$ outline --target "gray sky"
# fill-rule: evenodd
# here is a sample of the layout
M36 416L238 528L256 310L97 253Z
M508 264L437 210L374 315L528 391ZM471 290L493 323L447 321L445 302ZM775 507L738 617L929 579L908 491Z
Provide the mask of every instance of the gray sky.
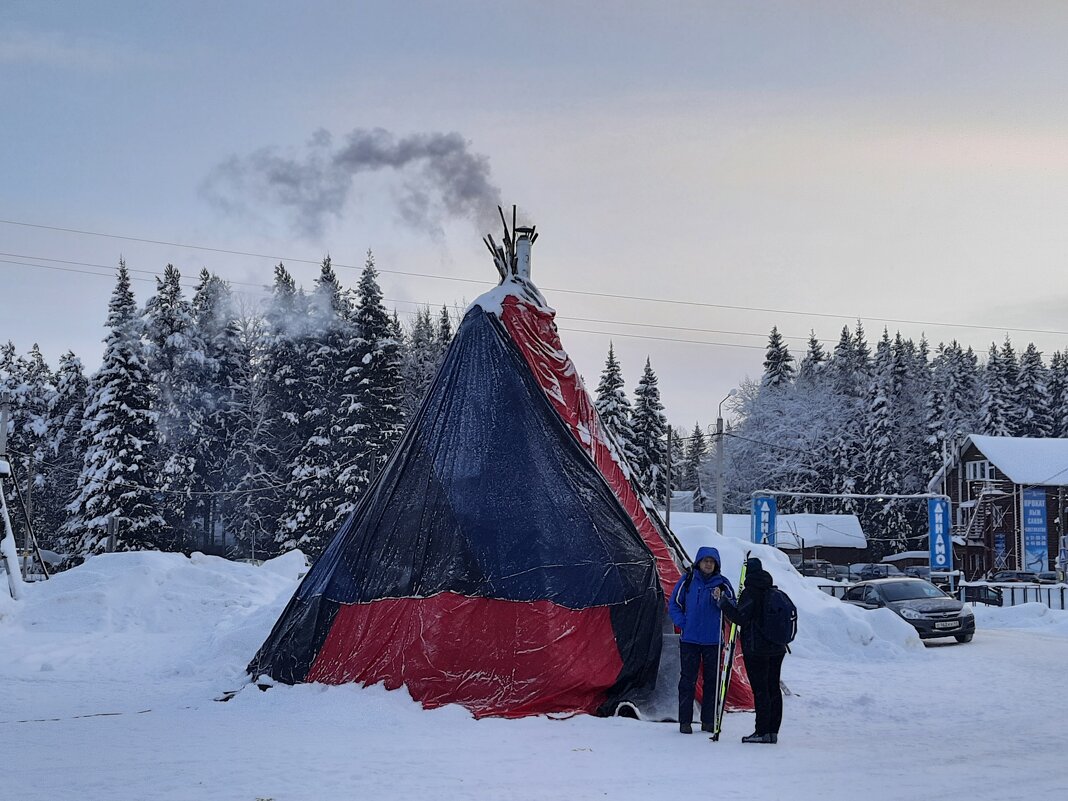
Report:
M252 257L0 223L0 338L13 339L22 353L38 341L52 362L69 347L96 369L114 268L121 254L132 269L158 272L170 261L192 279L202 265L237 283L266 284L279 257L308 285L323 254L357 267L371 247L380 268L441 276L424 278L382 273L383 292L405 313L417 302L464 303L496 281L480 239L486 228L480 203L495 188L539 227L533 275L559 313L563 341L591 386L613 339L632 390L646 356L651 356L673 424L713 423L717 401L743 377L759 375L768 329L776 323L799 353L810 328L827 341L860 316L874 341L884 325L935 343L955 337L983 352L1008 331L1021 349L1031 339L1046 353L1068 346L1067 289L1061 275L1068 237L1068 6L1062 3L944 2L474 2L136 3L6 2L0 8L0 220L263 254ZM604 298L559 289L781 310L773 312ZM139 302L154 288L149 275L135 272ZM109 273L101 277L9 262Z

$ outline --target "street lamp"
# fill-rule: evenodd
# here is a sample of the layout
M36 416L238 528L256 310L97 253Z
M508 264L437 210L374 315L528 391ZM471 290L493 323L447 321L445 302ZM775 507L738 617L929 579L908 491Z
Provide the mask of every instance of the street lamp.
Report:
M737 388L731 388L726 396L718 404L716 431L717 440L716 459L716 521L717 531L722 535L724 534L723 523L723 481L724 459L724 427L722 415L722 406L725 401L737 395Z

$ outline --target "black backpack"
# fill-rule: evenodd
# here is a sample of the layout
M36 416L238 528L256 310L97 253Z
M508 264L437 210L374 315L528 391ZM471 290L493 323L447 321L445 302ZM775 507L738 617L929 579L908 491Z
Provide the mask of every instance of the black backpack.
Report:
M798 615L796 607L788 595L773 585L765 594L762 619L759 628L761 634L770 642L777 645L788 646L796 636Z

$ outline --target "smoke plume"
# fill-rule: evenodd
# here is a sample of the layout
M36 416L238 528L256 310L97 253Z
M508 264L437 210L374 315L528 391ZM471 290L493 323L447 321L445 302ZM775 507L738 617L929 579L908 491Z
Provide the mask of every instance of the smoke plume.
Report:
M342 215L355 182L363 174L389 171L398 177L393 199L399 217L411 226L435 233L445 218L470 219L481 230L498 225L496 208L500 201L499 189L491 183L488 157L470 151L468 142L458 133L421 133L399 138L382 128L353 130L336 149L331 134L321 129L313 135L301 157L282 155L274 148L264 148L244 157L234 156L214 168L202 186L202 193L217 207L228 212L248 212L252 206L275 206L290 215L294 227L305 236L316 237L322 233L327 218Z

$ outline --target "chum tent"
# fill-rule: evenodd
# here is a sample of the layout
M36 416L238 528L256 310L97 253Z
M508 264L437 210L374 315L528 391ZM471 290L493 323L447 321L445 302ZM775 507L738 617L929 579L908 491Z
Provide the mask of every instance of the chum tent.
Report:
M503 283L474 302L466 313L419 410L390 459L304 579L248 668L253 680L266 675L279 682L382 683L391 690L403 686L427 708L458 702L477 716L518 716L546 713L610 714L628 705L644 717L658 717L656 694L674 696L678 657L664 602L687 560L681 547L632 483L628 467L605 432L574 365L561 346L551 311L529 279L529 247L536 235L531 228L509 233L505 226L505 248L489 243ZM727 708L752 708L752 693L738 661Z

